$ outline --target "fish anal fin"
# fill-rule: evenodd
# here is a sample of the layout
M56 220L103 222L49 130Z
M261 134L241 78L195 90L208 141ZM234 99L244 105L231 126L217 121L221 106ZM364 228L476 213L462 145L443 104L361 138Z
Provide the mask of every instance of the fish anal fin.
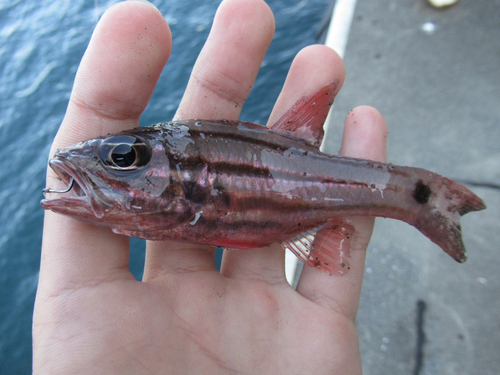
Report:
M324 226L303 232L290 239L283 242L282 246L290 250L300 259L309 266L324 270L331 275L341 276L347 273L350 268L348 260L350 257L350 240L354 232L354 227L339 220L331 220Z
M319 147L324 135L323 125L325 121L336 94L339 81L338 78L320 89L320 90L310 97L304 97L298 100L271 128L276 131L287 132L299 138L316 147Z

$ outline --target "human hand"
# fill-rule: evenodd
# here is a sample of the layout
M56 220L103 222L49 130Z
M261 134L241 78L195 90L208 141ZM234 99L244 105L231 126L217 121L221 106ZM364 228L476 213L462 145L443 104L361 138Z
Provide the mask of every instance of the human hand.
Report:
M296 291L285 280L284 253L280 246L244 251L225 251L220 274L214 267L212 248L169 242L148 242L143 282L136 281L128 269L129 243L127 237L47 211L45 218L40 279L35 308L33 329L34 373L118 373L213 374L236 373L278 374L349 374L362 373L355 322L361 287L365 254L373 223L371 218L352 218L356 233L351 242L351 270L343 277L332 277L321 270L305 267ZM170 53L171 35L165 20L153 6L139 2L124 2L110 8L99 22L79 69L66 115L52 147L52 151L83 140L136 127ZM262 0L224 0L219 8L210 36L198 59L175 119L200 118L221 118L237 120L274 32L274 19L271 11ZM343 62L333 51L323 46L311 46L301 51L295 59L269 120L272 125L300 97L310 95L333 79L344 80ZM384 121L378 112L368 107L360 107L351 112L346 121L340 154L384 161L386 130ZM47 186L53 186L54 175L49 170Z

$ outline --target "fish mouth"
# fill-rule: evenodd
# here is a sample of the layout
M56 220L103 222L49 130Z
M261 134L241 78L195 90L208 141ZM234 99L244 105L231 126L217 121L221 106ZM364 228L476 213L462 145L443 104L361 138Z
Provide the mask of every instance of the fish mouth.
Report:
M58 190L50 188L43 189L43 193L46 198L41 201L41 206L45 209L51 210L55 212L72 216L82 216L82 218L90 214L98 218L102 217L106 210L104 206L109 206L100 199L97 199L93 193L92 183L82 172L78 172L69 166L67 161L55 158L49 161L49 165L56 174L58 179L67 185L66 189L62 190ZM51 198L47 198L47 194L65 194L61 197Z
M51 188L47 188L43 189L44 195L50 193L50 194L57 193L63 194L72 191L78 197L86 196L85 190L82 187L83 183L81 178L70 168L65 165L61 160L55 159L49 160L49 165L56 174L57 175L57 179L67 184L67 188L63 190L56 190Z

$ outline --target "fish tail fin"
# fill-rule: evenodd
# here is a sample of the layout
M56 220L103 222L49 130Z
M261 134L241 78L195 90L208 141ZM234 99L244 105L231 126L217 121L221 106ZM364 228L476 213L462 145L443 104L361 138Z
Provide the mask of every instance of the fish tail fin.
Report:
M448 254L458 262L463 263L467 260L466 250L462 238L460 219L462 216L469 212L482 210L486 208L484 202L467 188L456 182L441 176L433 174L437 178L433 178L428 185L420 180L416 185L412 195L417 202L422 204L422 209L412 224L432 241L438 245Z

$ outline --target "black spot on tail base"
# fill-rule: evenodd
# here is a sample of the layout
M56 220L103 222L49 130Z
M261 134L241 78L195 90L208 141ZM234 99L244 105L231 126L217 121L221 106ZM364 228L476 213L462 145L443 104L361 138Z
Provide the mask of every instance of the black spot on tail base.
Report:
M422 180L419 180L416 184L413 192L412 195L417 202L421 204L425 204L429 202L429 198L432 192L429 186L425 184L424 184Z

